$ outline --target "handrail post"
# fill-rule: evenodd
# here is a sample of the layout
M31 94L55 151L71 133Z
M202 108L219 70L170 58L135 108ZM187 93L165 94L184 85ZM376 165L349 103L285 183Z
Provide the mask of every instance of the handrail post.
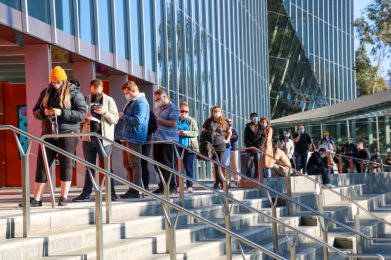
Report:
M103 223L102 214L103 216L102 209L102 194L100 190L96 188L95 193L95 214L96 234L96 256L97 260L102 260L104 259L103 254Z
M51 204L53 209L55 206L54 188L52 181L50 174L50 166L48 162L45 145L43 144L41 144L41 151L43 159L45 170L46 175L50 190L51 200ZM54 182L57 180L53 180ZM54 161L53 159L53 161L52 164Z
M361 160L360 163L360 173L365 173L365 166L364 161Z
M321 186L320 187L319 183L316 183L316 200L318 208L318 211L324 214L324 209L323 211L324 203L324 198ZM322 215L322 218L318 218L319 223L321 227L322 235L323 242L328 243L328 223ZM327 247L323 247L323 258L324 260L328 260L329 258L329 254L328 249Z
M177 157L177 171L182 175L183 175L181 166L181 162L185 163L183 161L185 150L182 148L181 154L179 154L175 145L173 145L173 148L175 153ZM184 199L184 180L182 176L179 176L179 184L178 182L179 190L179 195L181 206L183 207L185 206Z
M111 202L111 180L110 176L106 176L105 188L106 194L105 193L106 205L106 224L110 224L111 222L112 209ZM105 168L106 171L110 172L110 155L106 155L104 160Z
M231 229L231 208L229 204L228 198L224 198L224 202L225 214L224 218L225 228L230 231ZM232 260L232 241L231 237L227 232L226 237L226 259L228 260ZM225 173L224 191L227 196L229 196L229 184L230 176L228 172L226 175Z
M361 232L361 228L359 212L359 208L354 204L352 204L352 212L354 224L355 229L357 232ZM356 235L356 254L362 254L362 245L361 236L357 234Z
M289 171L287 176L286 177L286 182L285 180L286 186L286 192L288 197L292 198L291 176L291 172ZM288 211L288 216L292 216L293 214L293 206L291 201L287 201Z
M274 253L278 254L279 250L278 233L278 229L277 224L276 222L272 222L272 237ZM278 197L276 197L274 203L272 203L271 208L272 217L275 218L277 218L277 209Z

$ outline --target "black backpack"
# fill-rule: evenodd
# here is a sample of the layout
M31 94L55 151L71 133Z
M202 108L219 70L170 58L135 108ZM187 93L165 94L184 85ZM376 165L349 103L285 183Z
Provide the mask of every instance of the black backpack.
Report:
M157 125L157 119L155 115L152 111L150 111L150 115L148 125L148 135L152 134L153 133L157 130L158 126Z

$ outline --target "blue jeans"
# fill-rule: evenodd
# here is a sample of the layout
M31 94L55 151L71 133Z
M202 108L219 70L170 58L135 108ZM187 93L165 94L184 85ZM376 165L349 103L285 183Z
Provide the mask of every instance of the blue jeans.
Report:
M295 162L296 166L296 170L299 171L300 171L302 168L304 173L306 170L307 160L308 156L308 152L306 151L304 152L294 152Z
M86 161L90 162L90 163L95 165L96 163L97 156L99 156L99 159L101 167L104 168L104 157L102 152L100 148L99 141L96 137L91 137L91 142L83 141L83 153ZM86 166L86 171L84 187L83 186L82 194L88 196L91 194L92 190L92 181L88 173L88 169ZM111 183L111 194L113 195L115 194L114 185L114 180L112 180ZM111 145L106 145L108 146L103 146L105 153L108 153L109 150ZM91 169L92 176L95 176L95 170Z
M196 156L195 154L186 150L184 151L183 164L185 169L186 175L187 176L191 178L194 178L194 170L193 172L194 166L194 160ZM189 188L193 186L193 184L191 181L187 180L186 179L186 184L187 188ZM179 155L181 155L182 151L182 148L177 148L178 150Z

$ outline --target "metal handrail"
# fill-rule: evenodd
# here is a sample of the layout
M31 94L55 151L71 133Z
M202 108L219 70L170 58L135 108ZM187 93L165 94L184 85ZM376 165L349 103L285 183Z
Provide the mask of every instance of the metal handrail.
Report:
M72 134L55 134L42 136L42 138L54 137L83 136L94 136L111 144L116 147L151 163L156 166L170 172L175 175L186 179L201 187L214 193L233 203L235 203L249 210L259 214L267 218L273 222L277 223L306 237L328 249L342 256L347 257L364 258L357 254L347 254L323 241L306 233L305 232L290 225L261 211L250 206L224 193L211 188L205 184L187 176L182 174L177 171L142 154L130 149L107 138L96 133L76 133ZM348 226L335 220L308 206L289 197L259 182L255 181L257 184L281 197L302 207L318 215L355 233L357 232ZM234 172L229 168L219 163L218 163L199 153L174 141L152 141L151 144L155 143L174 144L198 155L232 172ZM120 183L131 183L127 181L125 182L121 178L94 165L92 168L101 172L116 180L121 179ZM136 189L149 195L151 192L144 192L144 189L140 187ZM372 258L385 259L380 255L374 255ZM251 178L241 174L242 177L251 181ZM91 163L85 162L83 164L90 167ZM138 186L132 183L131 188L138 187ZM68 153L71 158L76 157L76 156ZM366 238L366 234L361 234L362 237ZM225 230L229 231L226 227Z
M306 175L287 165L280 165L288 168L297 174L304 177L309 180L320 186L321 188L326 189L339 196L342 198L347 200L355 205L369 215L375 218L383 223L387 225L391 225L391 223L375 215L371 212L367 210L361 205L352 199L324 185L320 182ZM384 241L390 241L391 239L391 238L384 238L370 237L360 232L358 232L347 226L350 232L351 231L358 235L362 236L364 238L369 240ZM275 157L267 153L263 152L264 151L255 147L249 147L247 148L243 148L240 150L248 150L255 149L258 151L275 160ZM334 223L339 225L337 221ZM276 161L277 165L279 164Z
M86 161L66 151L61 149L54 145L44 141L11 125L0 125L0 130L9 130L13 132L27 137L29 140L34 141L44 146L85 166L98 171L107 176L109 176L115 180L131 188L148 195L157 200L177 210L176 223L180 211L211 227L231 236L253 248L262 252L276 259L286 259L278 255L237 234L218 225L166 199L160 197L149 191L115 175L108 171ZM125 147L122 148L128 152L145 160L155 165L178 175L181 175L170 168L143 155ZM232 199L222 193L215 191L215 192L229 199ZM23 207L29 207L29 203L23 203ZM169 219L169 212L165 212L165 217ZM379 256L373 256L373 258L379 258ZM107 139L105 137L99 136L103 139ZM197 184L203 186L202 182ZM62 137L62 133L57 136ZM70 135L74 137L76 135ZM108 138L106 141L110 141Z
M368 165L372 164L373 165L380 165L384 170L384 167L391 168L391 166L383 163L374 162L370 160L363 159L351 156L339 153L333 152L328 152L336 156L340 156L345 158L347 159L351 159L355 161L360 161L364 163L368 163ZM383 169L382 171L384 171Z

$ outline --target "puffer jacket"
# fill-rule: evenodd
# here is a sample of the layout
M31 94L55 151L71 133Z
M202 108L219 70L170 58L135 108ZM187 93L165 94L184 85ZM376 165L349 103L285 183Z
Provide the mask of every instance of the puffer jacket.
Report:
M47 88L49 92L49 98L46 107L57 108L61 109L61 115L57 117L57 121L58 125L59 133L68 133L74 131L80 131L80 124L85 118L87 110L87 106L83 95L80 91L78 85L69 82L70 86L70 93L71 109L61 108L60 103L60 99L59 92L52 86L46 88L41 92L37 102L33 109L33 113L35 118L42 121L42 134L52 134L52 125L49 119L44 112L45 107L42 106L42 101L46 94Z

